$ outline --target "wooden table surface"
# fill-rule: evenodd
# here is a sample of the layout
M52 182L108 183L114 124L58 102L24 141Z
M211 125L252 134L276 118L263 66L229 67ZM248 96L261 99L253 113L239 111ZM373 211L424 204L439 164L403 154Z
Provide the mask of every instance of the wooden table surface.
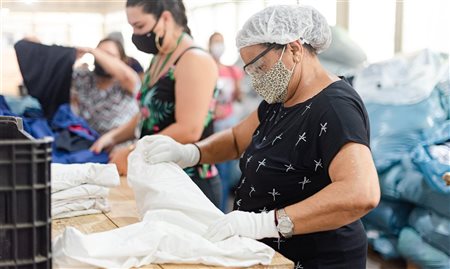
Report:
M109 200L111 207L111 212L104 214L99 214L75 217L55 220L52 221L52 238L54 238L63 232L64 228L67 226L72 226L85 233L101 232L132 224L138 222L139 220L133 192L126 183L126 178L121 177L121 185L110 190ZM294 268L294 263L277 252L276 252L269 266L258 265L250 267L255 269L259 268L280 269L290 269ZM141 268L162 269L207 269L212 268L216 269L223 268L231 268L229 267L224 267L201 265L175 264L152 264Z

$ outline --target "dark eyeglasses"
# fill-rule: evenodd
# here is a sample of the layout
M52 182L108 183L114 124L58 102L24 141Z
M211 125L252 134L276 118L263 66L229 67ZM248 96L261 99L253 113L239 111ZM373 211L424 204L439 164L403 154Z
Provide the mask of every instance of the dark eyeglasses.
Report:
M273 44L270 44L268 48L267 48L262 52L259 54L252 60L243 67L243 70L248 73L249 72L245 69L250 65L251 65L257 61L261 58L271 50L278 44L274 43L271 43Z

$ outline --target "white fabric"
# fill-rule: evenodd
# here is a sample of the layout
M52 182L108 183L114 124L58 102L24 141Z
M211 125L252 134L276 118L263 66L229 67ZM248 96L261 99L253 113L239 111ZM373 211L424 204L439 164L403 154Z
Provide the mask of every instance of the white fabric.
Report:
M99 210L104 213L110 212L110 206L106 199L102 198L94 198L92 199L83 199L63 200L55 202L52 202L51 210L52 218L55 219L59 218L62 214L70 212L85 211L85 210L94 209Z
M328 48L331 42L332 37L330 28L324 16L311 6L291 5L275 5L266 8L250 17L245 23L242 28L238 33L236 39L236 45L239 50L244 47L258 44L267 43L287 44L294 41L299 40L303 43L309 44L315 49L317 53L320 53Z
M52 203L56 201L65 200L78 199L101 198L106 198L109 193L109 188L96 185L86 184L82 185L61 191L52 193L51 196Z
M448 142L441 145L434 145L429 147L429 151L431 156L435 159L439 161L441 164L450 165L450 142Z
M233 211L224 216L215 223L209 227L204 237L213 242L218 242L235 235L243 236L254 239L273 238L279 238L278 230L275 224L275 211L271 210L270 212L255 213L251 212Z
M174 162L182 168L191 167L195 165L199 162L200 157L200 153L197 147L192 144L188 144L184 145L179 143L170 137L163 135L153 135L149 136L145 136L137 142L137 146L143 147L144 160L150 164L154 164L162 162Z
M85 183L108 187L114 187L120 185L120 178L115 164L99 164L95 163L75 164L61 164L51 163L51 185L52 192L55 192L78 186Z
M372 64L356 73L353 81L353 85L366 103L370 103L392 105L402 105L415 104L429 97L437 84L442 80L449 80L449 67L448 60L444 60L442 56L429 50L423 50L407 55L399 55L387 61Z
M85 215L98 214L102 213L102 210L96 209L88 209L86 210L74 211L62 213L52 216L52 219L70 218L72 217L81 216Z
M220 210L215 207L185 173L175 163L162 163L154 165L147 164L143 159L143 150L142 143L138 143L136 148L130 155L128 159L128 180L135 193L138 210L143 220L138 223L106 232L85 235L73 228L67 228L62 235L55 240L53 245L54 263L55 267L86 267L90 266L112 268L124 268L137 267L152 263L201 263L210 265L231 266L250 266L260 263L266 265L270 264L275 251L262 243L251 239L234 236L222 241L214 243L209 241L202 236L207 231L207 227L223 216Z

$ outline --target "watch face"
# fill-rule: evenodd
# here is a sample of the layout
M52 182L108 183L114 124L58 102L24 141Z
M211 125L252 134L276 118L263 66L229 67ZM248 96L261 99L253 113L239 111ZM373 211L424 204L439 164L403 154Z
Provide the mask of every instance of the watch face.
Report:
M279 222L278 227L279 231L282 233L288 233L292 231L293 225L290 221L286 219L283 219Z

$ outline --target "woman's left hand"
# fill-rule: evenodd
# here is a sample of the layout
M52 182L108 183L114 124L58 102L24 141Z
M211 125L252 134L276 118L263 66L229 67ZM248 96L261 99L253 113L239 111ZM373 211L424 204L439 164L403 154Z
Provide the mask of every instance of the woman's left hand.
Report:
M224 216L215 223L209 227L204 237L212 242L216 242L224 240L235 235L241 236L254 239L271 238L280 238L275 223L275 211L273 210L269 212L258 213L239 211L232 211Z
M129 147L118 147L112 151L109 157L110 158L109 163L113 163L116 164L119 175L123 176L127 175L127 167L128 165L127 160L128 156L131 152Z

